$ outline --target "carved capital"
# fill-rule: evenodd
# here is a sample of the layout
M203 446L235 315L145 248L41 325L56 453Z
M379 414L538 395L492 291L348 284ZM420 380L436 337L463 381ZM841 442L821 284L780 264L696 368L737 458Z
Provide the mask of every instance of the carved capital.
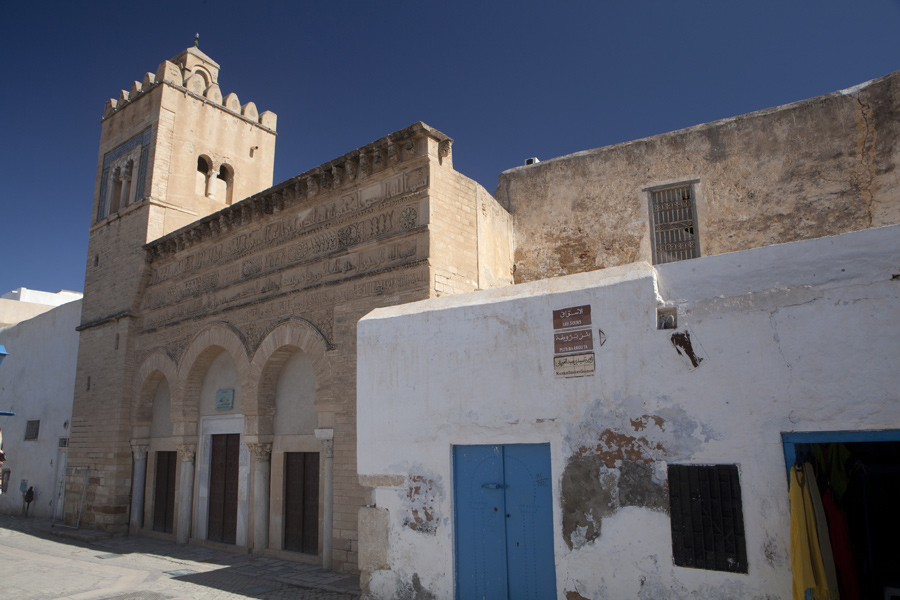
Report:
M325 456L328 458L334 458L333 447L333 439L321 439L320 441L325 451Z
M149 446L145 445L132 445L133 456L136 461L146 460L148 452Z
M184 444L182 445L177 445L177 451L181 462L194 462L196 451L196 444Z
M272 449L272 444L248 444L248 448L254 457L258 462L267 462L270 460Z

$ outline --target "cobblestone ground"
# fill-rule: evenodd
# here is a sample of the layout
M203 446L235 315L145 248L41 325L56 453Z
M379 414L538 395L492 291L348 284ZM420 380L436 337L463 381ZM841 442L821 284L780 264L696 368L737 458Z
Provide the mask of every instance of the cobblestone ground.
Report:
M252 555L231 553L194 545L184 545L142 536L104 538L87 531L52 527L49 520L0 515L0 600L226 600L246 598L269 600L357 600L359 596L358 578L329 572L315 566Z

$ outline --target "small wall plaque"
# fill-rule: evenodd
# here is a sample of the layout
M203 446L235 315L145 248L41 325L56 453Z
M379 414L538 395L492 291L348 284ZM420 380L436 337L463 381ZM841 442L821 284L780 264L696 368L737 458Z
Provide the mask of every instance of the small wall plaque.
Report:
M589 353L558 357L554 357L554 361L555 373L557 378L564 378L590 376L594 376L594 352Z
M593 338L591 329L580 330L554 334L554 353L559 354L588 351L593 350Z
M234 389L228 389L224 390L218 390L216 394L216 410L231 410L233 407L234 393Z
M553 311L553 323L554 329L563 329L575 327L583 327L591 324L591 305L582 305Z

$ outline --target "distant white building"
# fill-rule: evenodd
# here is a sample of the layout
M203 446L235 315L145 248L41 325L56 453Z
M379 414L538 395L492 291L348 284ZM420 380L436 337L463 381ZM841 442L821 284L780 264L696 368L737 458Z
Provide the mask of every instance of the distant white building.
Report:
M374 310L358 324L358 466L361 482L374 488L373 503L360 511L360 565L372 598L452 597L589 598L790 598L792 586L788 469L799 460L825 460L827 469L816 462L820 488L841 494L860 582L869 594L896 580L896 503L900 454L900 227L893 226L653 266L644 262L503 288L440 298Z
M0 297L0 343L8 354L0 366L0 411L13 411L16 416L0 416L4 449L7 459L2 468L2 492L0 496L0 513L17 514L22 510L23 498L20 487L34 486L35 496L28 515L51 518L59 485L64 479L75 379L75 370L79 335L76 330L81 318L81 294L63 291L54 294L20 288Z
M10 326L48 311L57 306L83 298L81 293L64 290L55 293L33 290L22 287L0 295L0 328Z

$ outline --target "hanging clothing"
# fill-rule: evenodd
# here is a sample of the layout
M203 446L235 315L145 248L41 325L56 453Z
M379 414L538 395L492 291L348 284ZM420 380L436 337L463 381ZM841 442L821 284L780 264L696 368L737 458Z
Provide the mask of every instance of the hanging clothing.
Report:
M844 443L832 443L830 444L813 444L813 450L820 473L827 477L827 486L833 490L834 499L838 502L842 502L849 483L847 464L853 455Z
M803 465L803 469L806 479L814 512L820 550L826 577L827 588L835 594L839 589L835 564L826 516L821 499L813 465L808 462Z
M789 492L791 519L791 563L793 575L793 600L831 600L837 597L837 588L830 590L823 560L811 493L818 495L818 489L813 487L814 481L809 481L804 469L795 465L791 470L791 479Z
M838 574L839 589L842 600L860 600L861 594L855 564L853 558L846 520L832 497L831 490L827 490L823 498L823 504L827 519L835 563Z

